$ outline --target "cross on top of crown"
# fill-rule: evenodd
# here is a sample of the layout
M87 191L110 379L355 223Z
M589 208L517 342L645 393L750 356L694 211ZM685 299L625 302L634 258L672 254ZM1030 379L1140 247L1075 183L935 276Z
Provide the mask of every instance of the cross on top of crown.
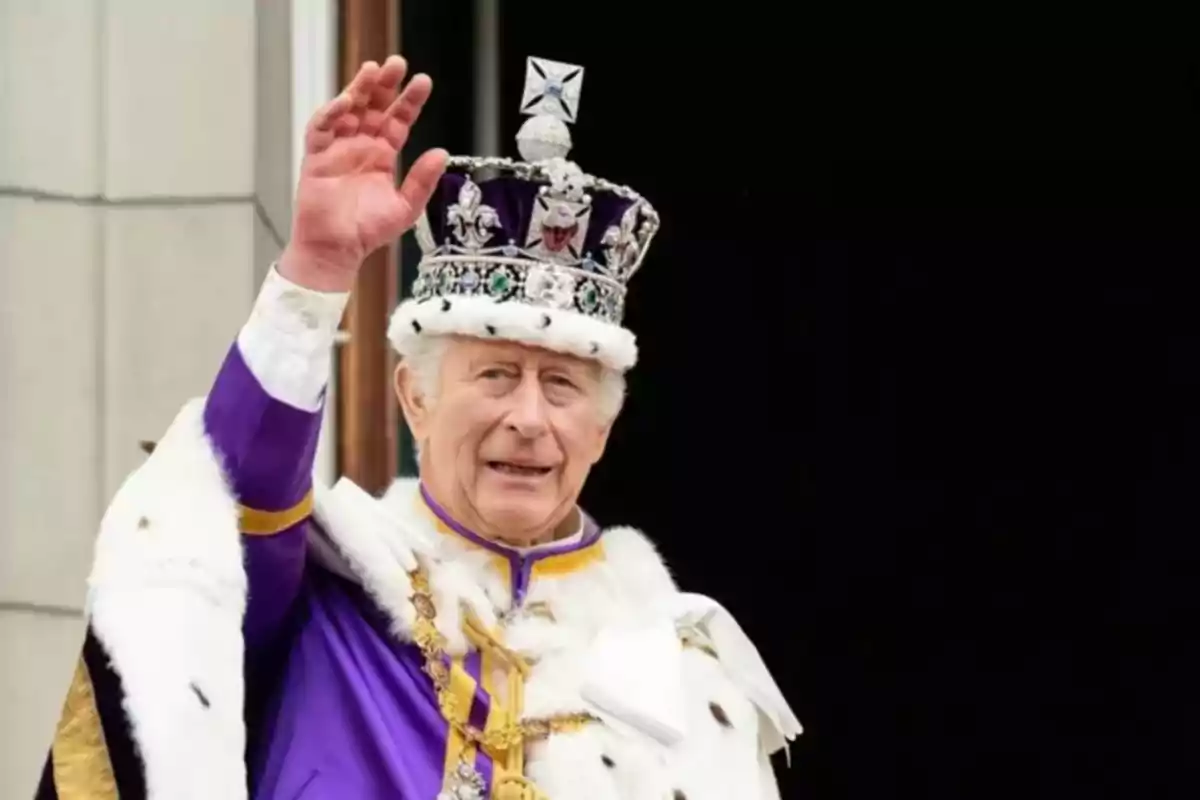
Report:
M580 66L533 57L528 57L527 62L526 81L520 112L531 116L546 115L554 117L566 123L572 123L576 120L583 78L584 68Z

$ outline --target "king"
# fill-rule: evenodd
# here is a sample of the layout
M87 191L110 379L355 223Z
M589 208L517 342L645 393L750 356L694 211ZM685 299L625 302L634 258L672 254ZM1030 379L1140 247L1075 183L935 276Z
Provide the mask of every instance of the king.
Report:
M308 125L291 237L206 396L186 404L143 464L120 486L101 523L89 585L87 636L39 790L39 799L262 800L593 800L760 800L779 797L771 760L801 729L753 644L719 602L678 588L650 539L630 527L601 528L577 503L623 405L626 373L638 359L635 336L622 325L627 290L659 226L659 215L637 192L585 173L568 158L584 70L577 66L530 58L517 160L424 153L397 186L397 156L433 87L394 56L381 65L370 62ZM359 268L369 254L412 228L423 250L413 294L395 310L387 335L399 356L394 392L418 448L419 478L398 480L379 498L343 479L330 488L316 485L313 462L336 331Z

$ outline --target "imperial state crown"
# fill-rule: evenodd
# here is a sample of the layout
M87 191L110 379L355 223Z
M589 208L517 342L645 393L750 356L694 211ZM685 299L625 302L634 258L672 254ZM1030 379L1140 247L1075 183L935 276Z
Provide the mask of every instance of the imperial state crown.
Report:
M579 66L529 57L521 112L529 116L516 137L521 159L453 156L415 231L422 253L412 293L393 313L388 337L401 357L411 351L420 336L452 334L511 340L596 360L621 372L633 366L637 358L636 337L622 325L628 282L640 268L660 221L652 205L631 189L585 173L567 157L571 147L569 124L576 120L584 70Z

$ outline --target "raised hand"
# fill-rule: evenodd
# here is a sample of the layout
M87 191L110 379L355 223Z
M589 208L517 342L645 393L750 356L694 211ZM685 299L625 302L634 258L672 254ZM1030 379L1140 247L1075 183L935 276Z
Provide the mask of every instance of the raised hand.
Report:
M426 152L409 167L403 183L397 188L397 156L432 89L430 77L419 73L401 88L408 68L403 58L393 55L382 65L366 62L344 92L313 115L306 130L305 149L294 205L292 237L279 263L279 273L293 282L320 291L350 291L364 260L370 253L412 228L428 201L446 165L448 154L440 148Z

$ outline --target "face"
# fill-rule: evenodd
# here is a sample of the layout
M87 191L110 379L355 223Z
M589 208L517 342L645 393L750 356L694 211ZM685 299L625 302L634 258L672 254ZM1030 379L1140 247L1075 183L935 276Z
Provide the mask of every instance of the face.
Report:
M448 342L434 399L424 398L419 382L404 363L397 371L397 391L405 416L421 451L421 479L433 496L462 524L488 538L520 545L548 540L575 521L574 507L589 471L602 454L612 423L599 415L600 372L595 363L513 343L454 338Z

